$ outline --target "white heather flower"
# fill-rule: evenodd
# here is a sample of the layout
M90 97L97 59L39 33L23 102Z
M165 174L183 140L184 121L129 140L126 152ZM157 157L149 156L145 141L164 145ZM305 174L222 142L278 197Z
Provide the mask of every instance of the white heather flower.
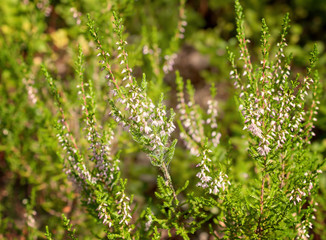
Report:
M146 134L147 134L153 130L148 126L145 126L144 131Z
M152 224L152 217L150 214L148 217L148 220L145 225L145 231L148 231Z
M200 163L195 167L201 167L200 171L196 175L200 180L200 182L196 185L203 188L208 188L210 194L214 194L215 195L219 193L221 188L224 192L227 184L231 185L229 181L227 181L228 176L222 172L219 173L218 177L213 178L211 175L211 171L209 169L207 165L211 160L207 157L206 152L210 152L206 148L202 153L201 155L202 159Z

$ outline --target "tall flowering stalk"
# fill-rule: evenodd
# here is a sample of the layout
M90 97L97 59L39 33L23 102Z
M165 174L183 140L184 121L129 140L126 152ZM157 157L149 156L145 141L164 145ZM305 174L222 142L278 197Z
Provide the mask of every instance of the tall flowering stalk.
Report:
M93 22L90 18L88 25L91 33L97 45L99 51L98 55L103 71L106 71L106 77L109 82L109 86L112 86L112 97L109 102L112 109L110 113L117 123L130 133L134 140L141 145L150 158L152 164L160 168L164 175L167 184L173 189L172 181L168 170L168 166L173 156L175 147L177 140L170 142L170 137L175 128L173 121L174 113L172 108L169 116L165 106L162 104L163 98L163 94L160 102L156 106L146 93L146 88L147 84L145 74L140 87L132 74L132 69L128 63L128 55L125 49L127 42L122 38L123 30L122 20L114 13L114 23L118 41L116 42L118 55L117 58L120 59L121 73L121 80L113 73L110 59L108 54L103 47L100 41ZM176 198L174 190L173 191L174 197Z
M66 174L74 181L81 190L82 200L89 212L97 216L99 221L104 225L104 229L108 237L119 237L128 238L133 228L131 222L131 199L126 195L125 190L126 181L120 178L119 160L112 154L111 149L112 141L114 138L114 132L110 128L108 132L101 131L102 127L98 125L95 115L95 110L94 95L91 82L85 83L83 79L84 65L83 55L80 48L78 59L76 63L76 72L80 83L78 86L84 123L85 137L88 143L88 155L82 155L70 129L64 110L64 104L60 92L58 91L53 79L44 66L43 71L58 105L59 113L57 128L58 132L57 137L62 146L66 156L64 160Z
M204 116L203 112L195 102L194 96L195 92L189 80L188 79L186 87L188 96L188 102L186 99L184 92L184 84L182 79L178 72L176 74L177 91L178 103L177 108L179 111L179 119L180 136L189 150L191 154L196 156L201 159L197 166L200 169L196 176L199 178L198 186L208 190L209 194L217 195L217 194L226 190L227 186L231 184L226 173L217 168L221 166L216 159L218 155L218 145L220 140L221 134L217 132L217 101L215 100L216 92L214 84L211 89L211 98L208 102L208 107L206 116ZM213 162L210 156L215 157Z
M177 58L177 53L176 53L180 40L184 38L185 29L187 25L185 10L185 5L186 1L184 0L180 0L178 19L177 26L173 38L171 39L169 47L164 57L164 61L163 70L165 74L172 72Z

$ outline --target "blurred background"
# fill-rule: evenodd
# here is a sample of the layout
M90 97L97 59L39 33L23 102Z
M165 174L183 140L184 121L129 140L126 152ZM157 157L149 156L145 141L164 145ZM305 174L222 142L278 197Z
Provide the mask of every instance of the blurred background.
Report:
M68 216L77 227L77 232L82 239L92 239L92 232L99 232L99 226L88 215L78 199L78 192L63 173L62 152L56 140L56 133L53 126L56 110L40 68L43 62L57 79L57 83L64 96L66 108L74 133L81 139L79 102L76 87L78 83L74 69L78 46L81 46L86 57L86 66L85 78L93 80L96 91L98 113L103 125L107 120L107 84L103 74L98 68L95 48L87 29L87 12L95 20L104 44L109 52L114 52L112 10L117 11L124 20L130 63L137 79L141 79L142 73L146 73L153 99L158 100L161 92L165 92L165 102L170 107L175 107L176 100L174 71L164 74L162 70L164 56L176 53L174 70L179 70L184 79L190 79L196 90L196 102L205 109L210 85L215 82L219 104L219 130L222 134L221 149L232 147L231 155L238 181L245 181L252 166L246 150L246 141L243 136L241 119L234 100L233 84L229 77L230 67L227 60L226 47L237 53L234 5L233 0L186 0L186 18L187 24L183 38L171 47L171 43L177 26L179 1L173 0L82 0L78 1L62 0L7 0L1 2L0 9L0 217L0 239L43 239L46 224L58 239L65 239L65 232L60 220L62 212ZM265 18L270 30L272 44L278 40L283 16L289 11L291 20L287 52L293 54L293 73L304 73L309 61L309 53L316 42L320 53L318 67L323 90L319 116L315 130L316 135L312 140L313 150L323 159L326 155L326 61L325 47L326 41L326 2L322 0L242 0L246 22L246 33L251 42L249 46L254 62L260 55L259 46L261 19ZM121 149L122 175L128 179L128 191L135 195L135 200L139 206L145 205L155 193L157 169L153 168L144 154L139 153L139 146L132 144L129 135L122 133L114 148ZM183 143L179 141L176 156L171 165L172 179L177 186L182 186L186 179L192 179L189 191L195 189L195 159L185 153ZM326 174L321 175L315 228L311 232L315 239L326 239ZM151 65L156 52L158 62L156 66ZM194 234L193 240L204 235ZM176 130L175 137L179 137Z

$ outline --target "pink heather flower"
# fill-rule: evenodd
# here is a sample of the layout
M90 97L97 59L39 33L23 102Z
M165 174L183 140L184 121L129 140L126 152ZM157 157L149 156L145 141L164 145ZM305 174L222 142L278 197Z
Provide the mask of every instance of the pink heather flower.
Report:
M258 147L258 149L257 149L260 155L262 156L266 156L269 152L271 149L266 145L261 146L263 147Z
M253 133L252 134L260 138L263 138L261 129L258 127L257 127L255 123L253 123L249 125L248 128L249 131Z

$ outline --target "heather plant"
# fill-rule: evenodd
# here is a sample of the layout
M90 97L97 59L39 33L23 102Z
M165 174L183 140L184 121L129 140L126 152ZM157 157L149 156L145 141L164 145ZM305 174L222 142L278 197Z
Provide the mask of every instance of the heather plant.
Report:
M152 165L156 166L161 170L163 177L158 176L158 189L157 196L163 203L161 207L165 219L157 219L149 208L141 214L143 219L147 219L147 224L136 225L132 218L133 211L130 206L132 197L128 197L125 192L126 180L121 179L117 157L111 156L111 147L114 134L113 127L109 127L110 135L108 139L106 132L100 132L101 127L97 123L95 116L95 110L94 95L91 82L83 83L83 56L81 49L77 64L77 72L80 77L79 94L81 95L82 107L84 114L86 137L89 143L89 154L86 158L81 154L65 117L63 102L54 82L47 70L43 69L57 103L60 113L58 124L58 138L67 154L65 164L67 173L81 189L84 203L90 213L95 216L103 225L107 237L111 239L124 238L128 239L132 236L144 237L146 235L159 238L160 234L159 229L166 229L171 234L171 229L175 228L177 233L187 239L187 232L194 232L200 223L193 222L188 225L180 220L182 219L206 217L204 213L200 213L199 208L189 208L188 213L181 211L181 206L186 203L178 201L177 195L184 189L175 190L168 170L169 164L172 159L177 141L170 141L170 136L175 128L173 121L173 113L172 109L169 116L166 109L161 100L156 106L146 93L146 79L144 75L140 86L132 74L132 69L128 63L128 55L125 49L126 42L122 37L123 26L121 24L121 19L114 15L114 21L117 40L117 58L120 58L121 74L119 79L117 73L112 71L112 65L110 61L110 54L103 48L93 21L89 18L88 26L97 46L101 70L106 72L106 77L111 87L109 104L111 108L110 115L122 128L129 132L132 137L148 155ZM189 203L195 207L197 203L190 199ZM189 213L194 211L198 212L196 216Z
M320 155L326 149L322 137L324 104L317 72L317 48L322 51L323 43L319 42L308 58L304 54L309 47L306 40L317 36L307 34L299 40L299 33L308 27L298 18L305 3L287 6L295 22L290 31L288 15L284 19L281 34L278 41L274 30L270 39L267 23L273 30L279 22L280 4L272 7L261 1L253 0L245 11L247 18L246 23L240 4L236 2L238 49L234 32L232 4L228 2L209 1L207 6L191 1L158 0L120 1L84 1L12 0L3 2L0 7L0 108L0 239L14 239L20 236L30 239L42 238L53 239L206 239L210 238L225 239L306 239L313 235L323 237L325 204L325 173L319 184L318 177L323 161ZM313 26L308 33L315 31L319 12L311 20ZM307 62L311 62L304 75L296 75ZM259 53L259 38L254 34L262 27ZM211 84L210 95L206 89L205 82ZM256 20L266 15L260 26ZM325 57L321 56L319 66L325 62ZM311 14L312 6L303 8ZM184 56L190 48L192 55Z
M316 45L310 56L310 65L307 69L307 75L300 79L300 75L291 76L290 56L286 57L285 50L287 45L286 38L289 26L289 15L284 16L281 35L273 57L269 56L271 51L268 28L265 19L262 20L261 45L261 60L258 66L252 63L248 48L249 41L245 36L243 11L238 1L236 1L237 27L237 35L240 51L239 61L235 61L235 54L229 51L229 57L232 67L230 75L238 91L237 101L244 126L243 130L248 131L248 148L249 156L253 162L254 169L244 185L247 189L240 188L238 184L231 179L227 182L231 185L226 192L222 194L220 226L226 237L234 239L245 237L253 239L274 239L278 238L291 239L295 238L306 239L310 237L309 231L312 227L316 202L315 198L317 185L317 178L322 161L310 150L310 142L319 104L318 98L320 93L318 73L314 70L317 57ZM199 154L203 160L198 166L204 167L198 175L200 179L198 186L208 189L209 193L220 193L219 186L224 191L227 185L225 180L229 174L223 173L220 161L214 160L218 154L214 152L220 137L216 131L217 123L210 118L215 115L212 106L216 105L214 100L209 100L207 114L200 113L193 99L193 90L188 82L187 86L188 102L186 103L183 91L183 82L178 80L181 135L188 149L194 154ZM207 160L207 143L204 139L210 140L212 155L212 159ZM209 130L205 132L205 125L207 125Z
M62 212L73 220L78 216L77 222L81 230L77 233L82 236L92 231L96 231L97 227L84 212L76 198L79 193L74 191L62 170L62 164L59 157L60 153L55 137L55 129L52 128L53 100L47 92L40 67L40 63L44 61L48 67L66 79L57 84L67 92L68 106L72 108L80 102L74 98L75 74L70 75L71 67L72 47L79 43L87 55L87 73L93 76L97 93L102 90L102 84L106 85L105 78L97 83L102 77L93 72L93 66L97 64L97 60L87 41L88 29L81 24L86 12L91 12L96 19L98 24L106 23L107 29L101 28L101 34L110 42L113 26L110 12L114 9L125 17L138 16L129 9L139 9L130 2L115 1L108 8L107 1L98 1L95 5L91 1L81 5L73 1L55 2L43 1L7 1L1 4L0 31L0 45L3 49L0 55L0 126L1 130L0 139L0 164L1 168L0 201L0 238L14 238L20 236L27 236L32 239L42 236L46 223L57 238L64 237L64 228L59 223ZM144 26L148 25L149 21L143 21ZM137 62L139 58L131 58ZM97 104L100 109L105 108Z
M317 57L316 45L310 56L310 65L307 69L307 75L300 79L300 75L291 76L290 56L286 57L285 50L287 45L286 38L289 26L289 18L287 14L283 20L281 36L276 49L274 57L270 57L270 48L268 27L264 19L262 20L261 43L261 58L260 65L256 66L252 64L248 48L249 41L245 38L243 17L241 5L236 1L237 28L240 51L239 60L243 61L242 72L237 69L234 54L230 53L230 59L233 69L230 74L234 82L235 87L239 89L239 109L244 122L244 129L250 133L248 152L255 162L255 171L259 180L252 187L256 186L256 192L250 194L251 203L246 206L252 213L254 207L256 213L248 218L248 222L254 220L255 224L246 229L258 238L267 237L309 238L309 230L312 226L313 213L315 204L314 196L316 192L317 178L321 162L309 149L310 142L319 104L318 98L320 93L318 73L314 69ZM288 227L291 221L293 228Z
M252 166L246 180L240 182L233 176L237 170L233 167L230 153L232 146L226 151L220 144L221 136L219 129L215 84L211 88L211 98L208 102L206 111L195 103L195 90L188 80L185 92L183 78L176 71L177 97L177 121L180 131L180 136L196 164L198 178L195 191L185 191L191 179L182 186L175 186L170 173L170 168L177 142L173 135L176 128L174 124L175 113L172 109L168 111L164 103L164 95L155 103L148 94L146 74L139 80L134 76L127 50L127 43L124 38L122 20L118 15L114 13L114 29L115 47L114 52L108 52L103 44L95 22L88 16L88 27L98 52L99 67L108 83L109 93L108 105L110 119L103 123L97 121L96 100L92 80L84 81L85 64L83 52L80 47L75 69L79 80L78 89L81 103L83 135L88 143L86 149L81 137L76 138L74 133L69 126L62 94L58 91L55 81L44 66L43 70L59 109L57 128L57 136L65 153L63 161L66 173L77 186L81 193L81 200L91 216L102 226L102 231L96 237L112 239L160 239L166 236L180 236L185 239L189 239L209 225L209 233L217 238L234 239L246 238L251 239L307 239L315 217L315 197L318 187L317 178L322 161L311 149L310 144L318 108L320 91L318 73L314 70L318 55L316 46L310 55L310 64L304 77L291 75L291 56L286 56L286 37L289 27L289 15L284 16L280 38L275 48L271 48L266 20L262 19L261 44L261 60L257 65L252 62L244 29L244 18L241 5L236 1L236 19L240 56L229 51L229 58L232 68L230 76L237 91L237 101L240 115L243 120L243 134L248 143L248 157ZM132 139L147 156L152 165L160 170L161 174L157 176L157 188L155 195L158 200L147 204L138 209L132 196L126 190L127 180L121 177L120 152L111 147L120 139L122 130L128 133ZM66 230L72 239L76 239L76 231L64 215L63 222ZM180 14L182 20L177 32L180 36L180 26L184 26L183 14ZM112 64L112 55L119 61L118 66ZM51 228L46 234L48 239L52 239ZM157 63L152 59L153 69L158 68ZM173 69L163 66L163 71Z

